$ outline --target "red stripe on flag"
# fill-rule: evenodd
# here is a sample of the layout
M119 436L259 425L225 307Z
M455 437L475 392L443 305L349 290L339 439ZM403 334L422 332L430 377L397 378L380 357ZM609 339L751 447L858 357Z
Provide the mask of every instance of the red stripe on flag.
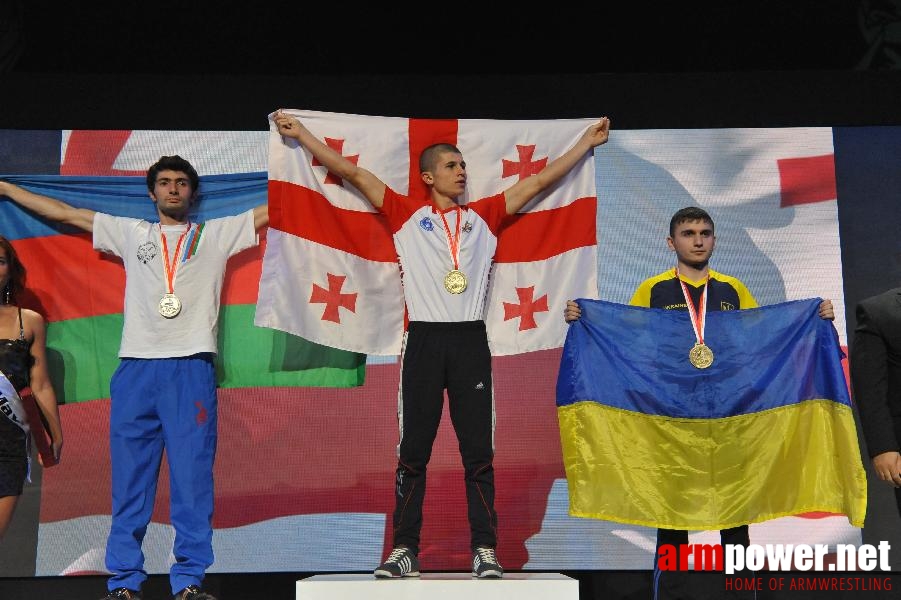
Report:
M283 181L269 180L270 226L287 233L373 261L397 263L397 256L387 221L381 214L342 209L331 204L324 196L307 188Z
M456 146L458 133L458 120L410 119L408 123L409 131L409 190L408 195L414 198L428 198L428 188L421 179L419 165L419 157L422 151L429 146L438 143L448 143Z
M27 288L35 295L38 305L35 309L51 322L102 315L122 313L125 277L121 260L94 251L90 233L50 236L17 240L14 245L27 269Z
M834 154L828 155L783 159L777 160L780 178L781 203L782 207L837 199Z
M60 168L60 175L95 176L117 176L144 175L147 171L123 170L115 169L113 165L133 132L129 130L72 130L66 148L66 153Z
M807 519L817 519L828 518L838 516L844 516L839 513L821 512L812 512L808 513L793 515L794 516Z
M596 197L585 197L566 206L549 210L518 214L512 217L512 222L506 225L499 236L495 262L506 263L540 261L577 248L596 245Z
M223 284L222 305L245 304L256 304L258 297L258 290L262 267L262 261L266 244L265 233L269 229L261 229L259 233L260 244L256 247L241 252L229 259L227 266L226 274ZM201 249L204 242L201 241Z
M121 259L93 250L90 233L50 236L18 240L13 244L27 270L27 293L24 304L40 313L50 322L122 313L124 296L125 274ZM256 304L264 244L262 239L260 246L239 254L229 261L222 297L223 304Z
M397 256L386 219L379 214L337 208L321 195L307 188L290 183L273 180L269 182L270 214L271 226L287 233L370 260L382 262L397 262ZM596 212L596 198L586 197L560 208L515 215L500 233L495 262L529 262L543 260L570 250L596 244L595 216Z

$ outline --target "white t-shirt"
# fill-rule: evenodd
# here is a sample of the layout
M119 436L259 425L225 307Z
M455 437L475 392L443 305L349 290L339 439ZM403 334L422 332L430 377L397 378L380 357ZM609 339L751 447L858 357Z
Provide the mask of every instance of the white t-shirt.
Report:
M402 280L409 321L452 322L483 320L489 276L497 245L498 231L507 217L504 196L500 194L459 207L440 212L429 202L400 195L388 188L380 210L388 219L402 271ZM457 267L467 278L467 287L461 294L451 294L444 288L445 276L454 266L448 237L456 238L460 218Z
M123 258L126 274L124 309L124 323L119 356L135 358L173 358L208 352L216 353L219 309L226 264L229 257L258 243L252 209L239 215L214 219L201 224L179 225L161 225L142 220L96 213L93 222L93 244L95 249ZM175 261L173 293L181 300L181 312L173 318L166 318L160 314L160 300L168 290L161 233L166 236L170 265ZM187 231L184 239L176 257L177 240Z

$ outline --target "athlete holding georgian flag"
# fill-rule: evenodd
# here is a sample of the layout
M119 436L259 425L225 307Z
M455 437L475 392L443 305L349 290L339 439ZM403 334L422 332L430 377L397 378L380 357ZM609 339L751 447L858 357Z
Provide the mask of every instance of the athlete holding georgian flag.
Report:
M466 188L467 166L459 149L448 143L432 144L420 154L419 171L429 193L424 199L400 195L369 171L356 165L313 135L297 118L279 110L272 116L280 134L295 139L332 173L353 184L372 205L387 217L403 273L404 298L410 323L403 343L399 409L400 444L396 480L396 504L393 519L394 547L385 562L373 572L377 578L419 576L418 556L427 465L442 413L444 389L448 392L450 413L458 439L464 466L471 541L473 576L484 578L500 578L504 572L497 560L497 517L494 507L493 437L494 417L491 359L484 319L489 274L497 245L497 235L507 220L538 194L565 176L587 153L608 140L610 121L605 117L589 127L572 147L533 176L525 177L499 194L460 206L459 202Z

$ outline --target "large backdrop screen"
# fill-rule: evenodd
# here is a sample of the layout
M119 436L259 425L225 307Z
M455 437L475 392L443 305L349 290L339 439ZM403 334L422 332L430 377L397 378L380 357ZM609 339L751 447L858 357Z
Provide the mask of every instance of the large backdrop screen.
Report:
M265 239L259 248L230 261L223 297L220 326L220 395L213 572L372 570L389 544L396 458L399 363L396 356L370 356L333 349L253 324ZM670 215L679 208L698 204L715 219L717 240L712 267L742 279L762 305L813 296L833 299L841 344L847 345L838 201L853 202L853 186L837 188L836 171L842 164L838 139L850 139L873 157L898 144L901 134L891 128L845 130L841 137L831 127L616 131L595 156L598 297L626 303L640 281L675 264L665 242ZM44 471L37 465L17 519L28 518L28 502L40 508L38 526L14 528L9 545L33 553L35 564L6 567L6 577L104 572L104 549L110 522L108 431L110 377L117 364L124 282L122 265L92 250L90 236L36 219L8 201L0 201L0 233L12 239L28 270L30 293L26 302L49 320L48 347L66 438L62 465ZM497 507L500 532L499 555L508 569L651 569L655 532L649 528L570 517L554 396L560 349L495 357ZM267 201L268 132L163 131L1 130L0 174L36 191L110 213L153 218L155 213L142 178L147 167L163 155L180 154L202 174L198 219L236 213ZM430 464L421 551L431 570L465 570L470 556L462 469L453 430L445 412ZM751 525L755 543L860 543L862 534L841 515L807 514ZM163 462L155 508L144 546L148 573L167 573L174 533L169 520L167 468ZM562 305L534 311L536 322L562 319ZM713 532L697 532L694 541L717 541Z

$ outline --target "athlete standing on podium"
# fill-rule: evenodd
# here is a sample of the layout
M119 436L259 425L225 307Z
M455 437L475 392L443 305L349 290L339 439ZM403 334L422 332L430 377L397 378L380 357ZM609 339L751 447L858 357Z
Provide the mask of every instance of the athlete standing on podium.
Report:
M715 245L714 224L710 214L698 207L685 207L673 213L669 225L668 248L676 254L676 266L643 281L636 289L629 305L660 309L688 311L692 321L696 342L689 354L690 363L698 369L709 367L713 359L712 351L704 342L704 327L707 311L740 310L758 307L757 302L744 284L736 278L710 269L709 264ZM691 582L681 572L666 572L659 569L657 560L661 546L670 545L678 550L689 543L688 531L659 528L657 534L653 582L654 600L675 600L683 598L703 597L700 592L690 590ZM749 528L747 524L720 530L721 543L746 547L750 544ZM565 319L568 323L581 317L581 309L575 301L569 300L564 313ZM832 301L827 299L821 302L818 313L821 318L834 320Z
M119 354L121 361L111 380L110 449L112 472L112 523L106 550L106 565L111 573L106 600L141 599L141 585L147 578L141 546L152 512L162 454L166 451L170 473L171 522L175 530L174 563L170 571L170 585L176 600L216 600L199 587L212 560L213 467L217 441L217 386L213 359L217 349L218 312L227 258L258 243L257 230L268 224L268 207L264 204L241 214L198 223L190 221L190 210L198 195L199 178L191 163L178 156L165 156L149 168L146 179L149 195L156 208L159 222L114 216L81 208L0 181L0 193L44 218L92 232L94 248L122 258L126 274L123 332Z
M574 146L535 175L524 179L499 194L462 206L457 202L465 190L468 169L458 148L445 142L427 147L420 155L419 168L429 193L425 199L400 195L373 174L351 162L312 135L295 117L279 111L272 118L283 136L295 139L332 173L352 183L374 207L387 217L402 270L405 301L410 321L403 345L399 409L400 438L393 526L394 547L383 564L373 572L379 578L419 576L418 557L427 466L442 414L444 389L448 392L450 414L459 442L464 467L471 541L473 577L500 578L504 572L496 557L497 533L493 463L494 408L490 352L483 318L488 279L499 232L507 218L570 171L591 149L608 141L610 121L605 117L589 127Z

